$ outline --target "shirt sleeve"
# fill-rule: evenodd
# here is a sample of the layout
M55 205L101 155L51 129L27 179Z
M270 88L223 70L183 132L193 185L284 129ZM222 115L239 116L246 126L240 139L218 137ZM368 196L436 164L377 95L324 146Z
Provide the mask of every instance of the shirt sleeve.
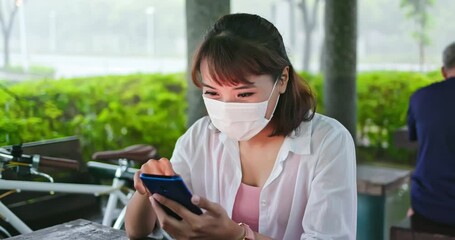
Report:
M412 97L408 108L407 117L408 136L410 141L416 141L417 139L417 135L416 122L414 113L412 109Z
M191 143L190 139L191 132L188 131L177 140L172 156L170 160L174 171L183 179L186 185L191 192L193 192L193 189L191 179L191 170L190 165L188 161L191 155L190 150L191 152Z
M354 143L351 136L347 130L345 129L328 134L323 141L319 153L319 158L315 170L315 174L311 184L311 189L302 224L304 231L300 239L311 239L354 240L356 236L357 206L356 173L356 164Z

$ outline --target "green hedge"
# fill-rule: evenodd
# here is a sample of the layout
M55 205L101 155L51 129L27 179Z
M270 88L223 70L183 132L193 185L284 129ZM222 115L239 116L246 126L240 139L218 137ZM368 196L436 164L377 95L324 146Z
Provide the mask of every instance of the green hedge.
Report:
M410 151L400 150L393 147L393 142L392 135L395 130L406 125L406 120L409 98L414 91L422 87L442 79L439 72L432 72L425 74L410 72L386 71L376 71L374 72L363 72L358 74L357 79L357 145L361 148L368 148L371 156L361 156L368 158L387 158L392 161L408 162L408 157L415 157ZM318 112L324 113L323 94L323 83L321 75L312 75L303 73L302 76L308 81L315 92L318 102Z
M183 74L165 75L142 75L138 74L126 76L110 76L55 80L29 81L13 85L8 88L22 100L17 100L0 90L0 115L4 117L0 118L0 145L14 144L20 142L26 142L72 135L77 135L81 137L84 153L87 158L94 152L100 150L116 149L138 143L152 144L158 148L161 155L170 157L175 141L185 130L186 115L185 114L186 104L184 100L186 92L186 84Z
M8 88L22 100L18 101L0 90L0 131L0 145L40 140L78 134L82 140L84 152L87 156L97 150L115 149L137 143L147 143L157 146L162 156L170 157L176 140L185 130L186 111L186 84L183 74L160 75L162 74L146 75L137 74L126 76L112 76L54 80L30 81L12 85ZM365 72L358 75L357 83L358 99L358 142L360 146L368 147L373 159L382 154L394 161L404 161L408 155L393 148L391 136L396 129L405 125L409 97L415 90L438 80L439 73L435 72L424 74L405 72ZM318 112L324 113L323 94L323 81L321 76L302 73L303 78L307 80L315 92L318 102Z

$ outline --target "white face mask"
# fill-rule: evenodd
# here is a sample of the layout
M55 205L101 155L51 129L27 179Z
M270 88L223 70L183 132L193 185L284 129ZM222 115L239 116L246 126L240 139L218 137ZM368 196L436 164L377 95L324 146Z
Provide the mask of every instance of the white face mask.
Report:
M239 141L247 141L260 132L269 122L272 117L279 100L279 95L269 120L265 118L268 102L273 94L278 79L274 85L268 99L266 101L255 103L224 102L204 97L203 98L210 118L214 126L230 138Z

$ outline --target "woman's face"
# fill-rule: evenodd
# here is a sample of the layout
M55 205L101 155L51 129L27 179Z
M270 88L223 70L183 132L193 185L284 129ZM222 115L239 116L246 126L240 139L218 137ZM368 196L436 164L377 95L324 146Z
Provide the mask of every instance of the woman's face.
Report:
M221 86L212 80L208 68L207 62L203 59L201 63L202 89L202 93L204 97L224 102L253 103L267 101L270 97L265 118L269 119L273 111L279 95L285 91L287 80L287 68L285 69L286 75L286 81L279 80L273 90L273 87L275 82L271 75L255 75L247 76L246 79L252 83L248 84L241 83L234 86Z

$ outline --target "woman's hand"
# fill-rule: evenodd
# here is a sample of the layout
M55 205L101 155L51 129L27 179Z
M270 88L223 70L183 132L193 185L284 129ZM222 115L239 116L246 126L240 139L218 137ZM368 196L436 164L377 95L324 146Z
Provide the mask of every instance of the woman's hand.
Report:
M161 175L175 175L172 167L168 159L162 158L159 160L154 160L152 159L143 164L140 169L134 174L134 186L137 190L129 202L126 210L125 221L125 228L130 239L141 239L147 236L154 230L157 221L157 217L152 207L148 198L150 194L143 184L139 176L142 173Z
M175 173L170 162L167 158L161 158L160 160L156 160L152 159L149 160L141 166L140 170L135 173L134 178L134 186L138 193L142 195L148 194L148 192L142 181L139 177L141 173L145 173L149 174L160 175L172 176L176 174Z
M211 202L204 198L193 195L191 200L194 205L206 210L202 215L197 215L188 210L183 206L176 202L166 198L158 194L153 194L150 200L157 216L160 224L162 228L173 237L177 239L241 239L244 233L244 229L229 218L226 212L219 204ZM166 213L160 206L158 202L168 207L183 219L180 221L166 214Z

